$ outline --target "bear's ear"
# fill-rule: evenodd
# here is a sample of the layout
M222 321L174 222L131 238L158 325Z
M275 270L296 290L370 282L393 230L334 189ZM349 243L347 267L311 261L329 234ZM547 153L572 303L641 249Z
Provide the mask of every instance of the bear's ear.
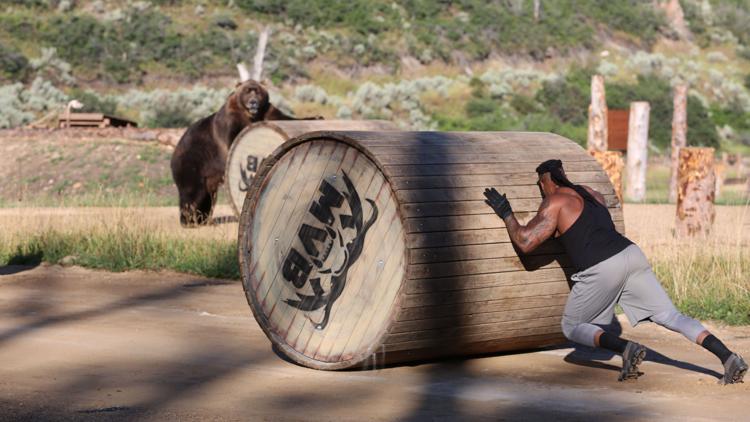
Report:
M236 88L242 85L243 83L243 81L239 81L235 84L235 88Z

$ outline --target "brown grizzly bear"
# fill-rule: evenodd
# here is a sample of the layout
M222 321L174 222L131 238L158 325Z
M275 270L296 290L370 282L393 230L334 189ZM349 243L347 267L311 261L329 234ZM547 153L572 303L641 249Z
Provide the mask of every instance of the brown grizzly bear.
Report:
M296 119L285 114L270 104L267 90L257 82L251 80L237 85L219 111L196 122L189 127L178 142L171 160L172 175L179 192L180 221L183 226L192 227L209 223L219 187L223 182L227 153L234 139L241 130L253 122L268 120L309 120L322 118L316 117L304 119Z

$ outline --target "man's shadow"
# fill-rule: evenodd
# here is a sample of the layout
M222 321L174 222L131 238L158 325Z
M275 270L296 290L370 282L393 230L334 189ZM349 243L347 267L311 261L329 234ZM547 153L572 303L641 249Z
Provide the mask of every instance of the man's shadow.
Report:
M556 262L565 274L568 285L571 289L574 283L570 277L575 273L568 257L564 253L562 247L556 239L550 238L541 245L537 251L543 251L545 254L538 254L527 255L520 251L514 244L513 246L525 270L531 272ZM619 372L621 368L606 362L612 359L617 354L602 348L594 348L570 342L556 347L552 347L547 350L573 347L573 351L564 357L564 361L572 364L594 368L610 370ZM715 377L719 380L723 375L713 370L694 364L670 358L646 346L647 350L645 361L667 365ZM622 326L614 314L612 321L607 325L596 324L609 333L621 336L623 331Z

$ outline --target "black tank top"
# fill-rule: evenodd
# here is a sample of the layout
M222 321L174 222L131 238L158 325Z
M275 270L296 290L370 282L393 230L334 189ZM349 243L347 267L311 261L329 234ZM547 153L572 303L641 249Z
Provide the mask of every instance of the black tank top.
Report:
M584 270L617 254L633 243L616 230L607 208L592 203L584 198L583 210L575 222L558 238L569 256L576 271Z

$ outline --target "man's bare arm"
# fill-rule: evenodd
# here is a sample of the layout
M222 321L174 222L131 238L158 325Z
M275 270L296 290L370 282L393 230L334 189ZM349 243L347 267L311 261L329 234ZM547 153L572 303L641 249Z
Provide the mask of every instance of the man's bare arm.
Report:
M525 226L521 225L512 213L504 219L509 235L512 241L524 254L532 251L554 234L557 227L557 222L559 207L551 203L550 198L545 198L540 206L536 216Z

